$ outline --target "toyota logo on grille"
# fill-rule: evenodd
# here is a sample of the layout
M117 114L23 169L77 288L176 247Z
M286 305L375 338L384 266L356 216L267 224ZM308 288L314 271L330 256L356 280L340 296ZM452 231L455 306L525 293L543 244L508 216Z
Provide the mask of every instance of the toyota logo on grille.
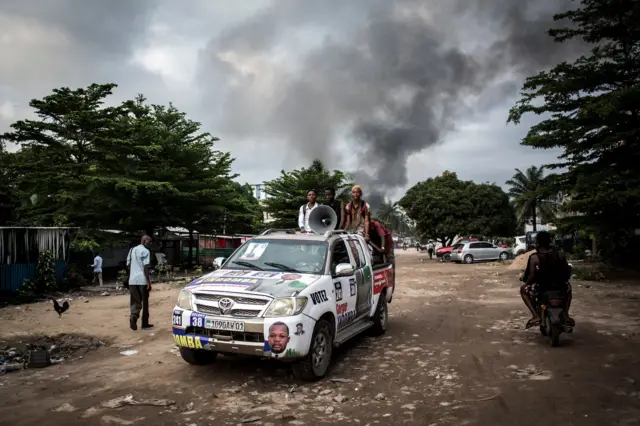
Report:
M229 298L221 298L218 304L222 314L226 315L230 310L234 304L233 300Z

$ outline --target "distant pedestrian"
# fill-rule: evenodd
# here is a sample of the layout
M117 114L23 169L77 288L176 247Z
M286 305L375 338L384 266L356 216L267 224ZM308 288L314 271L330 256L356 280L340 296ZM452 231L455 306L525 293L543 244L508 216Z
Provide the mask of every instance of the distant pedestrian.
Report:
M99 286L103 286L103 277L102 272L103 259L97 252L93 262L94 263L90 266L93 268L93 279L92 283L95 284L97 281L99 284Z
M130 269L129 281L130 301L130 326L132 330L137 330L137 321L142 311L142 329L148 329L154 326L149 323L149 293L151 290L151 283L149 270L150 258L150 252L148 248L152 241L151 237L144 235L141 240L141 244L132 248L129 252L127 259L127 265Z
M428 252L430 260L432 259L434 251L434 246L432 242L429 242L428 245Z

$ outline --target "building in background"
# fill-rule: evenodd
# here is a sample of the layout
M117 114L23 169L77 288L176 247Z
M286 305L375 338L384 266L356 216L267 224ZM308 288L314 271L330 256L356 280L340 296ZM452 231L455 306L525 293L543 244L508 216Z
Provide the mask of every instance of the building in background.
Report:
M264 182L259 184L249 184L252 188L254 197L260 201L261 205L264 205L263 201L270 197L265 191L265 186ZM264 212L264 222L267 223L272 222L274 219L268 213Z

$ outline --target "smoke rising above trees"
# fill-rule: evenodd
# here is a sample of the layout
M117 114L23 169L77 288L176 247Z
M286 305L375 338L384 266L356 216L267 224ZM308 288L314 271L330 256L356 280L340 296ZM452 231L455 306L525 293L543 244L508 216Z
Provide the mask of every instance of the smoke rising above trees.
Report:
M553 14L570 6L575 2L546 0L530 5L520 2L485 0L443 2L408 0L392 1L310 2L278 1L259 11L250 19L212 40L202 55L201 78L215 78L217 85L208 87L204 95L209 100L213 95L225 102L218 126L228 135L247 136L260 135L282 150L287 162L299 162L319 158L331 167L350 168L359 183L366 185L370 201L383 200L382 194L407 185L407 158L442 141L446 134L455 130L457 122L498 105L517 94L517 87L523 75L545 68L564 58L573 56L580 46L555 44L545 31L551 27Z

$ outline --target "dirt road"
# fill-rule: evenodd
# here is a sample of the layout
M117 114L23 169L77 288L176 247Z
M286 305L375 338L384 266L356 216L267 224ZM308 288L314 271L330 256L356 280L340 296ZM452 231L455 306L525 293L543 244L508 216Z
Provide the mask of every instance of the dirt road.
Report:
M105 347L78 352L58 365L0 375L0 425L60 424L183 425L287 424L428 425L538 425L548 422L565 425L640 425L640 316L639 311L640 287L631 282L615 283L574 282L574 316L578 324L574 335L563 335L561 347L550 349L535 330L523 331L527 316L517 293L517 272L499 264L460 265L421 261L424 255L401 251L398 255L397 290L390 308L390 328L382 338L360 337L338 351L328 378L315 384L298 383L282 363L235 357L220 357L213 366L195 367L184 363L173 346L171 335L171 311L179 289L160 285L152 294L151 316L156 330L132 332L128 327L128 296L93 297L87 302L72 299L70 310L59 319L49 303L0 309L0 347L14 344L25 335L71 333L81 334L105 342ZM135 399L168 399L167 406L141 405L107 408L100 404L133 393ZM121 355L125 350L136 350L132 356Z

